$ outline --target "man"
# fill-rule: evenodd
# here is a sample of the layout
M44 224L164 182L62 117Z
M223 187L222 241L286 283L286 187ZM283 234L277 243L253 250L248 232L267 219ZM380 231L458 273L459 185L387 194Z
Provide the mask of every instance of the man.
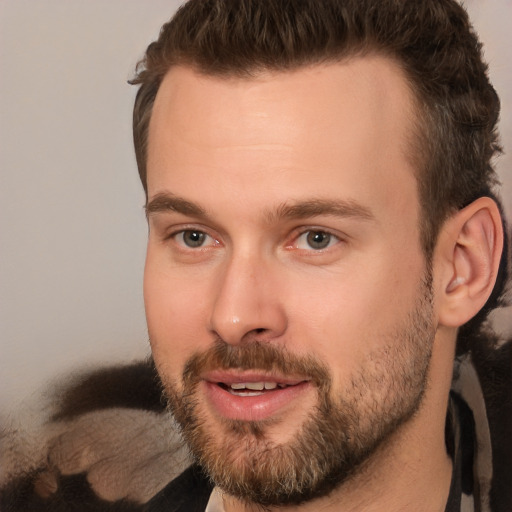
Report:
M104 425L91 437L91 413L83 392L106 376L99 374L75 387L67 396L58 420L73 420L51 437L47 466L12 485L8 496L21 496L39 510L57 510L79 497L84 509L137 510L172 510L423 511L512 510L508 435L511 427L510 345L501 344L482 327L489 312L499 304L506 277L506 241L491 159L498 151L496 128L500 102L487 78L478 43L463 9L454 1L337 0L288 2L274 0L188 1L162 30L158 41L150 45L133 82L140 85L134 111L134 140L140 175L146 193L149 234L144 287L147 320L153 359L168 405L193 456L193 462L168 465L170 449L145 444L121 466L109 467L105 455L84 466L75 460L87 458L95 443L110 449ZM145 400L113 398L95 407L125 406L121 414L151 438L149 424L159 438L168 433L168 417L160 412L131 415ZM150 493L113 492L127 465L145 468L157 485ZM153 368L141 365L133 375L139 380ZM110 380L132 382L119 368ZM82 481L60 476L86 473L89 487ZM125 439L128 451L136 435ZM112 478L110 489L101 479Z

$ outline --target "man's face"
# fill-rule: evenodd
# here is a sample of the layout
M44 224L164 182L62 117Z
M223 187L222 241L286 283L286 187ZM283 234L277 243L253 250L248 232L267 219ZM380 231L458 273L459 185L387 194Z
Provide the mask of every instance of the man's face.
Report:
M164 79L156 99L150 125L148 155L148 215L150 228L144 286L147 320L154 358L174 412L192 449L220 487L244 499L269 504L297 502L328 492L374 452L375 448L419 407L425 386L434 334L429 276L419 242L417 188L408 153L413 130L413 109L410 91L397 67L385 59L368 57L337 64L312 67L289 73L263 73L252 79L207 77L183 67L173 68Z

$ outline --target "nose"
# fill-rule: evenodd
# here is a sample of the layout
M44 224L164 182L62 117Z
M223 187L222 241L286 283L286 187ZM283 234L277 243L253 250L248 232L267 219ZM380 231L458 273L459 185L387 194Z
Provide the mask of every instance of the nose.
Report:
M223 270L217 277L215 298L212 308L210 324L212 332L229 344L239 344L252 338L265 342L274 340L283 335L287 327L287 317L282 303L277 269L273 269L272 265L260 258L249 255L237 258L232 257Z

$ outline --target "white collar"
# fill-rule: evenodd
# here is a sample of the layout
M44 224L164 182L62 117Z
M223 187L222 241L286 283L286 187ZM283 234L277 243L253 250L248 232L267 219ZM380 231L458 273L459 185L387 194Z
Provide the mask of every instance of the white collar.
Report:
M205 512L225 512L223 500L222 495L222 491L216 486L211 493L210 498L206 507Z

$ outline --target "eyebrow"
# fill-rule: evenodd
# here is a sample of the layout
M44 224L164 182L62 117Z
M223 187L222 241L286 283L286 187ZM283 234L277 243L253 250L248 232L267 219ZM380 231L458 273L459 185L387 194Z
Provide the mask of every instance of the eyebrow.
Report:
M264 217L269 224L273 223L282 219L293 220L325 215L331 216L353 218L365 221L370 221L375 220L375 216L370 209L352 200L311 199L289 203L283 203L274 211L270 211L264 212ZM208 218L209 216L206 210L197 204L175 195L171 193L161 193L154 196L145 207L146 215L148 218L158 213L173 212L200 218Z
M289 204L285 203L279 206L275 212L270 212L266 215L270 223L278 219L300 219L324 215L340 217L347 217L367 221L375 220L375 216L369 208L351 200L312 199Z
M145 207L145 211L148 218L155 214L169 212L174 212L192 216L204 218L208 216L205 209L194 203L170 193L161 193L156 195L149 201Z

